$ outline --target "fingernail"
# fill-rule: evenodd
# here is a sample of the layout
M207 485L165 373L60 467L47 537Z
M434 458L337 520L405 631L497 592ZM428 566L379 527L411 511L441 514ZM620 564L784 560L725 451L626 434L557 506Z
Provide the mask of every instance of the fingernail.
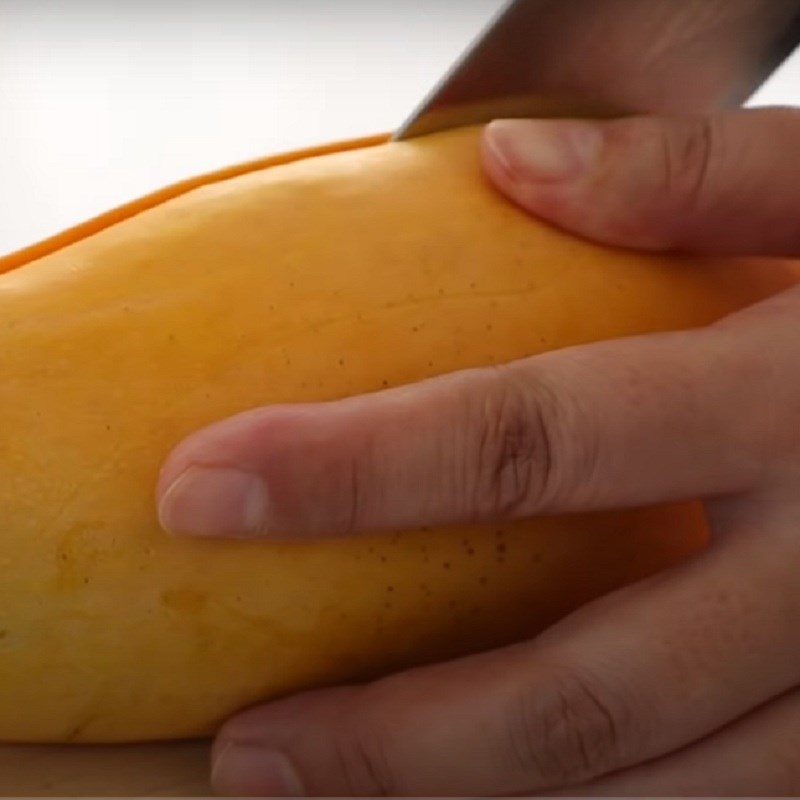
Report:
M304 796L305 792L298 775L287 757L278 751L266 749L254 744L231 742L222 749L212 766L211 782L216 792L224 796L277 797L297 797Z
M159 505L159 519L163 528L172 533L202 536L252 534L264 529L269 505L264 482L255 475L230 468L190 467L171 484L164 494Z
M488 124L484 140L492 155L511 179L526 182L553 182L573 180L588 170L599 157L602 144L602 130L591 122L550 120L499 120Z

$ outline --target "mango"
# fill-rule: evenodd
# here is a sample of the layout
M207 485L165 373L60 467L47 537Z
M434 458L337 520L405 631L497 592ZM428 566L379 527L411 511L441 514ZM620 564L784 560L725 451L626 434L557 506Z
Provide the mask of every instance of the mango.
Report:
M158 529L153 490L161 461L183 436L216 419L263 404L332 399L594 340L702 325L797 282L798 269L786 261L667 258L597 247L535 221L498 195L483 179L477 157L477 130L470 128L399 143L373 139L284 156L198 179L164 190L0 262L0 739L19 742L115 742L204 736L241 707L305 688L367 679L399 668L485 649L531 636L597 595L682 562L705 546L707 531L699 503L450 529L395 532L295 544L178 539Z

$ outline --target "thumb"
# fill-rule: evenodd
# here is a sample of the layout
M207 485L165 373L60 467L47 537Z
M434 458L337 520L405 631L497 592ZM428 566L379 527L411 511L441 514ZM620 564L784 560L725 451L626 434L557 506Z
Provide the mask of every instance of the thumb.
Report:
M772 255L797 254L800 243L800 160L794 157L800 144L800 109L773 108L722 113L717 115L666 118L637 117L601 122L569 120L499 120L487 126L483 142L483 158L486 172L501 191L530 212L571 231L608 244L659 250Z

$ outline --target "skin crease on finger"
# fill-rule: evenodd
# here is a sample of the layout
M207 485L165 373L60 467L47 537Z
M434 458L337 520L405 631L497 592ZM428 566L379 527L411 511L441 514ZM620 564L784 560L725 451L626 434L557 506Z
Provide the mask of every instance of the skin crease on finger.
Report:
M591 603L532 642L450 663L410 671L364 686L314 691L246 712L223 726L214 753L214 782L219 791L236 794L502 794L556 792L583 794L792 794L800 788L800 629L800 590L797 585L800 460L800 339L800 290L792 290L704 330L666 338L655 336L550 355L541 362L557 393L569 385L569 397L600 413L575 417L594 424L553 439L556 458L591 440L615 477L604 502L658 501L683 493L706 498L716 538L711 549L690 563ZM574 232L605 242L648 248L779 255L800 254L800 161L791 157L800 143L800 118L795 110L733 112L710 119L632 119L612 122L518 121L490 125L482 145L485 171L502 192L527 210ZM612 369L608 387L575 365L614 363L653 373L656 390L642 392L640 406L617 416ZM315 413L315 424L355 426L370 417L378 434L383 423L379 396ZM434 387L406 390L403 403L430 412L428 443L434 446L452 411ZM582 473L551 496L548 512L572 511L587 504ZM400 495L389 508L374 497L361 499L389 525L414 500ZM192 458L202 459L205 447L226 449L224 427L191 438ZM492 390L478 370L461 378L460 398ZM434 492L423 513L437 522L455 515ZM416 427L407 426L408 446L392 457L413 460ZM253 412L248 451L257 451L261 412ZM247 441L249 421L243 420L235 435ZM675 414L690 398L692 415ZM522 508L541 511L540 499ZM292 437L304 437L302 419Z

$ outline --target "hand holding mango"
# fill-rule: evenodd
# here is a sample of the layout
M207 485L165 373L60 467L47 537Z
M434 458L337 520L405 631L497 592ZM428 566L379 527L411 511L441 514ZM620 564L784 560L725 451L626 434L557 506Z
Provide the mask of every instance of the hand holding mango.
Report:
M778 624L793 613L792 595L774 591L793 564L784 551L729 532L747 518L747 503L726 522L730 501L708 505L724 546L657 582L667 599L656 603L651 583L605 602L622 610L604 615L592 607L540 639L531 638L590 600L679 564L706 546L708 529L698 496L725 496L788 474L792 363L781 373L787 338L756 326L762 312L727 316L797 284L798 264L789 260L658 255L592 244L539 222L494 190L479 170L479 129L466 129L390 145L374 138L266 159L168 188L0 261L0 565L0 741L108 743L209 735L239 709L307 689L361 682L399 671L398 678L276 705L265 720L224 730L216 768L218 784L274 792L304 786L310 791L501 791L584 779L697 739L737 714L731 691L746 710L793 682L791 658L777 671L774 649L794 646ZM771 148L756 159L742 131L762 117L724 125L724 149L709 162L707 126L665 139L642 122L615 125L585 148L583 181L545 177L541 150L536 174L503 149L521 203L572 228L623 243L645 233L688 249L732 243L743 252L792 253L794 176L778 145L792 138L793 116L766 117ZM181 447L162 474L161 513L169 528L241 536L164 536L152 498L160 465L182 438L216 421L268 404ZM402 674L402 669L527 641L534 643L429 671ZM590 342L693 328L698 332L577 348ZM770 504L753 524L781 533ZM670 701L671 675L685 674L684 695ZM727 154L742 166L716 175ZM740 540L752 547L753 557L731 549ZM485 154L497 183L500 163ZM611 625L619 647L602 637ZM363 399L314 405L372 392Z
M800 290L791 288L708 325L569 347L489 368L475 368L339 402L268 407L232 417L191 436L168 459L160 479L160 514L165 527L182 534L251 536L263 540L356 534L365 530L502 523L538 515L583 512L704 498L714 537L708 549L680 565L592 602L529 642L355 686L306 692L244 713L222 728L215 751L214 775L219 788L237 794L506 794L569 788L569 794L613 795L792 794L800 787L800 580ZM610 122L498 122L482 138L483 164L497 188L530 213L602 243L648 249L777 256L800 255L800 114L790 110L763 110L702 119L634 119ZM715 276L746 304L740 281L751 262L741 261ZM531 296L530 326L535 329L542 306ZM691 273L695 266L675 262L670 269ZM583 291L595 291L588 268ZM436 253L429 253L431 271L439 269Z

